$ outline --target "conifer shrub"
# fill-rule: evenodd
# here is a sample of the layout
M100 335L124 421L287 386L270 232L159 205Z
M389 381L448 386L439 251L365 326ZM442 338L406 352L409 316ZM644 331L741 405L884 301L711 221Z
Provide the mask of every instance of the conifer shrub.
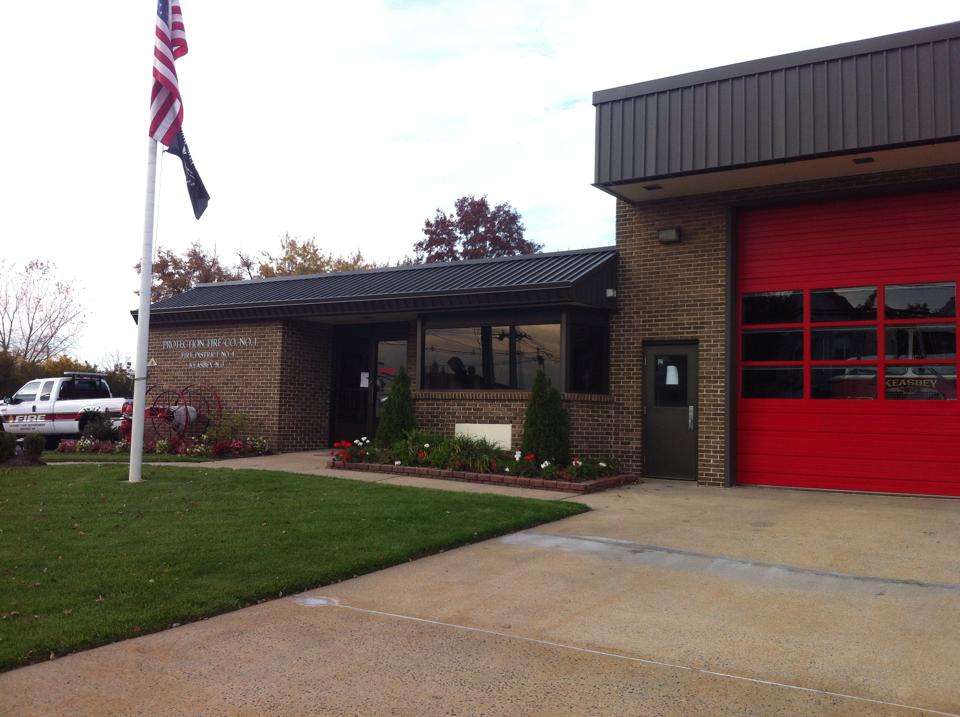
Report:
M415 430L415 422L410 380L405 370L401 368L392 384L386 400L382 405L382 410L374 442L377 447L388 448L403 438L409 433Z
M523 429L522 450L524 454L533 454L538 462L546 460L556 465L567 465L569 458L569 416L562 405L561 394L552 384L542 369L537 372L526 411Z

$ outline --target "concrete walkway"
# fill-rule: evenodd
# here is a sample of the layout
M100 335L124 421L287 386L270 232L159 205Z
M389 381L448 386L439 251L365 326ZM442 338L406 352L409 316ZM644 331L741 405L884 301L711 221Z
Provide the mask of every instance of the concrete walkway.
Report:
M655 482L578 498L595 509L589 513L226 615L0 675L0 714L677 714L960 714L960 501L754 489L710 490L685 483Z
M171 463L166 465L240 469L278 470L313 475L321 475L370 482L379 482L389 484L431 488L458 492L489 493L555 500L581 496L583 494L454 481L412 476L405 476L349 470L338 470L325 467L330 459L329 450L290 453L189 464L183 463Z

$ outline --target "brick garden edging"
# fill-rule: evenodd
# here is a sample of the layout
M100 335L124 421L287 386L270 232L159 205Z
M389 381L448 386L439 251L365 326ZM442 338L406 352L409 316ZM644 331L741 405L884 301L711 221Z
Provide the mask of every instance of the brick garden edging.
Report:
M591 493L639 481L637 477L629 475L621 475L609 476L588 481L576 482L525 477L502 474L465 472L416 466L398 466L386 464L358 463L346 463L331 459L328 463L328 468L366 472L416 476L446 480L470 482L550 490L565 492Z

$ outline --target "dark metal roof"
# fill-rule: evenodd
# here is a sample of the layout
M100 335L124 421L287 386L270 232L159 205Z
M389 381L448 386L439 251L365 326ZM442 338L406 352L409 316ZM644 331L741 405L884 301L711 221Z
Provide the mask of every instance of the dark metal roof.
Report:
M774 162L956 139L960 139L960 22L742 63L596 92L593 98L597 111L595 183L601 186Z
M205 284L151 305L151 320L210 320L215 318L269 316L316 316L335 314L501 305L509 302L564 303L606 306L605 288L613 288L615 247L602 248L467 261L416 265L384 269Z

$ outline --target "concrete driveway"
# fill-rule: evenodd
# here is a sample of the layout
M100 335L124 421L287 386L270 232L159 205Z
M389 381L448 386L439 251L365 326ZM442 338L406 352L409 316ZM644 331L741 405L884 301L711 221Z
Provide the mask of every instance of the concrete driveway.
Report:
M960 711L960 501L743 488L724 491L671 482L651 483L577 499L595 508L588 514L167 631L0 675L0 712L7 714L585 714L952 714Z

